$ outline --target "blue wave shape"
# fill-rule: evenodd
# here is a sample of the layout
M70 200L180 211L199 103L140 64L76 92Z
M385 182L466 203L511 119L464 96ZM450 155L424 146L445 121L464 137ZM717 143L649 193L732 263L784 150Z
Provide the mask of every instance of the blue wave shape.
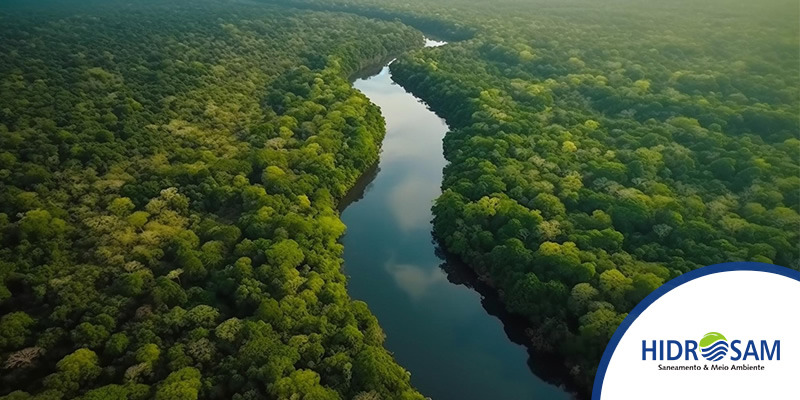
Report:
M727 353L728 349L724 347L720 347L711 351L705 351L701 353L704 357L707 357L718 352L718 351L722 351Z
M725 353L723 353L716 356L708 360L711 361L717 361L721 359L725 356Z
M725 341L720 340L713 344L709 346L702 349L702 353L707 353L715 351L720 348L723 348L728 349L728 343Z
M703 357L710 361L717 361L723 358L727 354L728 350L728 344L725 340L720 340L711 345L706 347L702 349L701 353Z
M722 349L710 354L703 354L703 357L712 361L716 361L712 359L719 357L723 357L727 354L727 350L726 349Z
M717 346L717 347L705 349L703 350L702 351L703 354L709 354L714 353L720 350L728 351L728 347L726 346Z
M720 348L716 350L708 352L703 352L702 355L707 358L719 352L727 353L728 349L726 348Z

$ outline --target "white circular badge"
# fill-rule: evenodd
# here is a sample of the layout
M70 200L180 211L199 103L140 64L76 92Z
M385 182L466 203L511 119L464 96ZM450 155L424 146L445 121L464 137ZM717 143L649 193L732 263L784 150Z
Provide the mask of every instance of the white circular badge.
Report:
M604 353L594 384L592 400L662 399L800 399L800 388L795 380L800 378L800 272L786 268L762 263L738 262L715 265L694 270L668 282L645 298L628 316L616 331Z

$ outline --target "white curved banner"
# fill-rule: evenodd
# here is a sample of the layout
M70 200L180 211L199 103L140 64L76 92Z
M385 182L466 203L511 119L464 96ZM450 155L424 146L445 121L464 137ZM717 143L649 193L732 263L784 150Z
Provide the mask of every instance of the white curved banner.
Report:
M743 262L722 264L701 268L674 279L654 292L635 308L618 329L605 352L596 377L592 400L656 399L800 399L800 387L797 382L800 377L800 272L773 265Z

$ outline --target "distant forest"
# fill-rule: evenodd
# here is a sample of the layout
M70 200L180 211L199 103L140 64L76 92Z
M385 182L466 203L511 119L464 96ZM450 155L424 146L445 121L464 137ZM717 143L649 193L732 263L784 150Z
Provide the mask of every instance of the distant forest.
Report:
M499 292L508 310L529 319L531 347L560 356L580 391L588 392L605 345L632 307L668 280L701 266L730 261L759 261L800 269L800 9L797 1L513 0L299 0L273 1L179 0L49 1L0 3L0 400L286 399L424 400L383 345L384 334L366 304L348 297L338 238L345 232L336 204L378 158L385 129L381 112L348 82L353 72L399 55L391 66L394 79L430 105L450 126L443 148L447 161L441 195L433 206L435 237ZM443 47L422 49L423 33L451 42Z

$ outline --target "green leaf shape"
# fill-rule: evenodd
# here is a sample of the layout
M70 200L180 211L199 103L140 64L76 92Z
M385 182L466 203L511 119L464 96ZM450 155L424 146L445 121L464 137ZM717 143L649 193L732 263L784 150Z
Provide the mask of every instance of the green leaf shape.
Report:
M720 340L728 341L725 336L720 333L716 332L711 332L704 335L704 337L700 340L699 345L701 347L706 347Z

